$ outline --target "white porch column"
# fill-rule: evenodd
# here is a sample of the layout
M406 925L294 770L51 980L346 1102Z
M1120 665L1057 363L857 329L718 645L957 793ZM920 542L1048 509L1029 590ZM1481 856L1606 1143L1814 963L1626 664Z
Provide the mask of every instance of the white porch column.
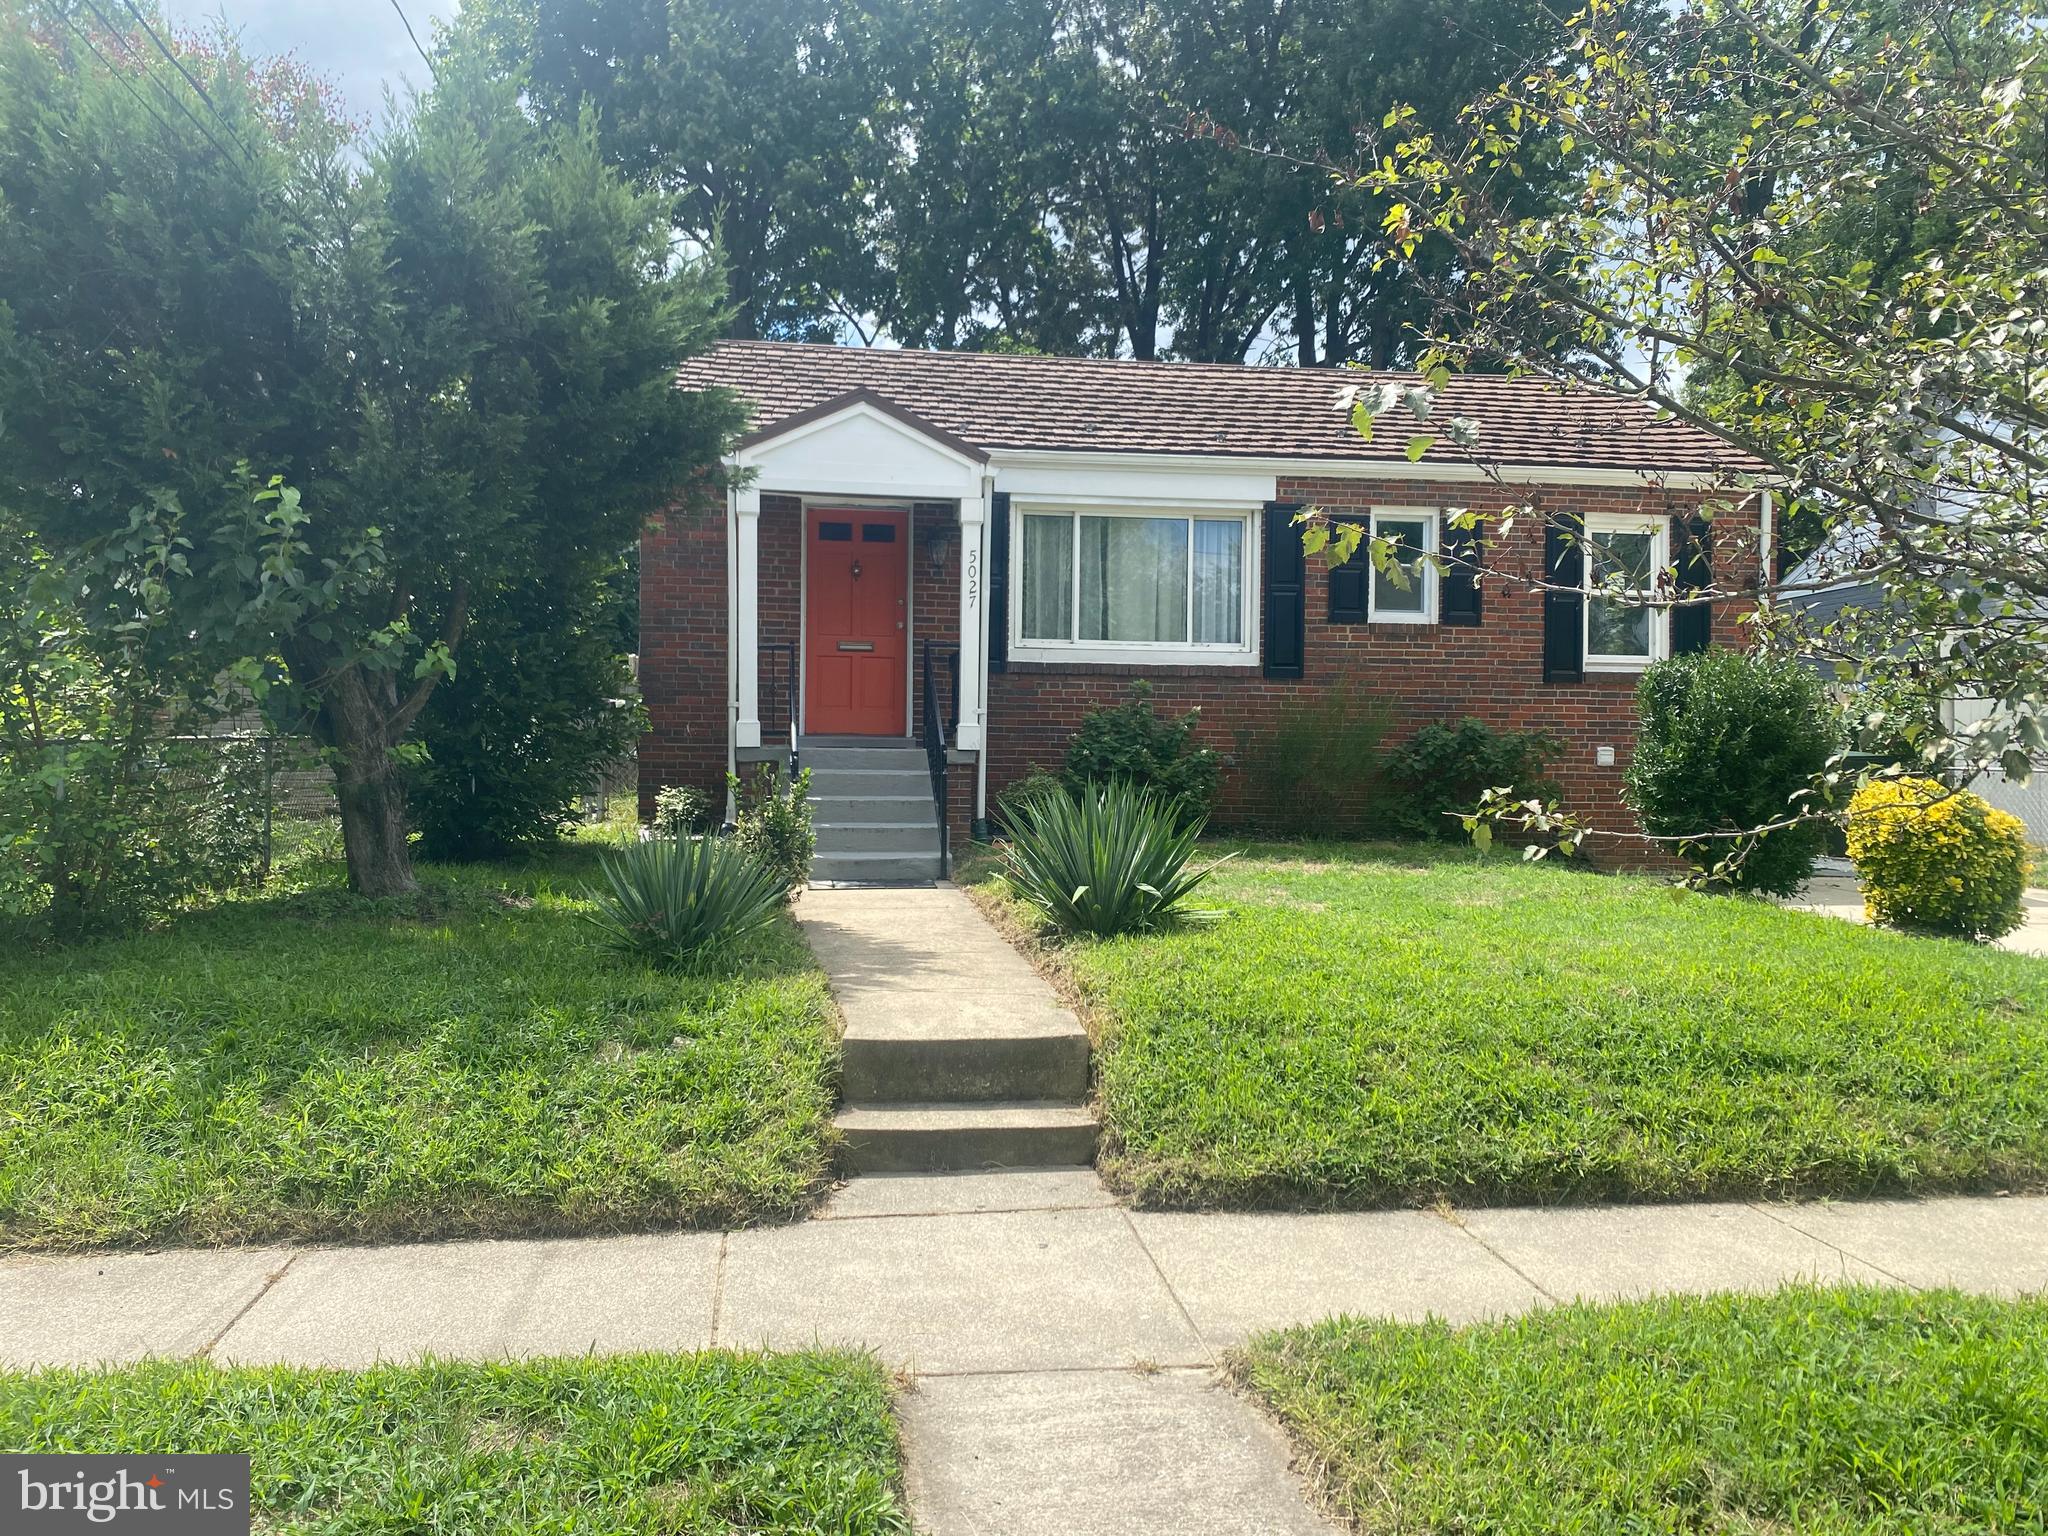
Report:
M735 575L731 600L736 621L733 628L735 654L733 660L737 689L737 717L734 730L735 748L758 748L762 741L759 708L759 537L760 491L752 485L734 489Z
M955 745L962 751L980 751L984 745L982 711L984 672L983 622L986 597L987 525L990 511L991 481L982 479L978 496L961 498L960 513L962 543L959 629L960 645L959 720Z

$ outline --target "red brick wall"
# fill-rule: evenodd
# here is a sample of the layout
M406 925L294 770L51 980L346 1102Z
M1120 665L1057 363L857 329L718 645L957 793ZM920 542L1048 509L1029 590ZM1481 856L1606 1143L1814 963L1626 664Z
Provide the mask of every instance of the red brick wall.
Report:
M650 521L641 537L639 685L649 714L649 730L640 740L638 754L640 815L651 816L655 790L669 784L693 784L722 795L726 755L726 681L725 506L723 493L709 492Z
M1351 679L1392 708L1391 745L1426 723L1472 716L1500 728L1549 729L1569 744L1553 769L1571 809L1602 825L1635 825L1620 797L1622 777L1635 738L1634 675L1591 676L1572 686L1543 683L1541 593L1511 578L1540 573L1543 544L1541 521L1526 517L1490 554L1481 627L1328 623L1327 560L1312 557L1308 574L1305 676L1300 682L1267 680L1256 669L1103 667L1013 661L990 682L990 796L1035 765L1057 768L1073 730L1088 707L1116 702L1134 677L1148 680L1161 713L1201 710L1198 737L1232 760L1240 744L1274 732L1285 700L1318 695L1335 682ZM1699 504L1699 495L1616 488L1509 490L1488 486L1304 478L1281 481L1279 500L1311 504L1360 521L1374 504L1463 507L1486 513L1531 500L1557 510L1685 514ZM1226 770L1218 811L1219 821L1253 820L1257 812L1242 776ZM1712 626L1716 644L1742 644L1739 607L1717 607ZM1739 542L1725 519L1716 522L1717 580L1728 581L1742 560L1720 557ZM1615 766L1596 766L1595 747L1614 746ZM1753 534L1744 553L1753 571Z
M1542 682L1540 593L1520 581L1541 570L1541 521L1528 517L1490 554L1482 627L1327 623L1327 562L1309 561L1305 678L1298 682L1269 681L1255 668L1131 668L1019 662L990 680L990 795L1037 764L1055 768L1086 709L1118 700L1134 677L1147 679L1161 712L1200 708L1200 738L1232 759L1240 744L1275 730L1283 704L1350 678L1393 711L1392 743L1426 722L1474 716L1500 728L1547 728L1569 743L1554 771L1573 810L1606 825L1634 825L1618 795L1635 732L1632 675L1590 676L1580 685ZM642 539L641 681L651 720L640 754L643 815L658 785L683 781L718 788L725 756L723 498L712 498L703 510L669 514ZM1307 478L1282 481L1279 499L1319 505L1338 517L1362 517L1373 504L1467 507L1487 513L1528 501L1557 510L1686 514L1701 496L1611 488L1506 489L1466 484ZM910 554L916 639L956 640L960 544L955 510L927 503L918 509ZM802 516L795 498L763 495L761 519L762 641L795 642L800 636ZM1737 531L1726 515L1716 522L1716 581L1739 584L1755 571L1754 527ZM780 658L762 661L763 739L777 741L786 723L771 675ZM955 763L950 788L956 835L964 835L972 807L973 763ZM1255 812L1241 776L1225 772L1221 819L1247 819ZM1741 644L1743 604L1728 603L1714 613L1714 642ZM1616 748L1615 767L1595 765L1599 745ZM942 561L933 565L934 529L945 527Z

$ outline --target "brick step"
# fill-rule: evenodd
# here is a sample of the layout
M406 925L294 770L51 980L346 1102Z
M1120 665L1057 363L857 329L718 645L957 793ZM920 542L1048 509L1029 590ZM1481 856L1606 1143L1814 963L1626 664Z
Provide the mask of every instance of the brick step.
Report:
M1010 1102L968 1105L915 1103L848 1107L834 1121L843 1136L841 1163L851 1172L937 1172L988 1168L1080 1166L1092 1162L1098 1132L1089 1110L1070 1103Z
M1020 1035L1006 1038L984 1035L926 1038L879 1038L849 1030L842 1043L842 1097L850 1107L921 1101L953 1104L1022 1101L1081 1103L1089 1093L1089 1038L1077 1028L1071 1033Z

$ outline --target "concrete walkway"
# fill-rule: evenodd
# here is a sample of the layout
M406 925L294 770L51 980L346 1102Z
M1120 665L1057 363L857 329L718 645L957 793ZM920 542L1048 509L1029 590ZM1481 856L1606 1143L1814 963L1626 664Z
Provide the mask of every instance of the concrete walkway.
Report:
M1853 874L1835 866L1844 861L1830 861L1786 904L1794 908L1861 923L1865 921L1862 891ZM2030 888L2022 895L2025 917L2020 927L1995 942L2001 947L2022 953L2048 956L2048 890Z
M865 1346L913 1377L903 1405L914 1509L927 1532L1286 1532L1323 1530L1287 1469L1284 1444L1254 1409L1213 1381L1217 1355L1255 1331L1344 1312L1409 1319L1494 1317L1568 1298L1774 1287L1801 1278L2016 1293L2048 1290L2048 1198L1992 1198L1795 1205L1766 1204L1313 1215L1144 1214L1120 1208L1087 1170L856 1179L811 1222L735 1232L353 1248L307 1247L0 1260L0 1366L130 1361L149 1354L349 1366L394 1359L830 1344Z
M353 1367L390 1360L832 1345L864 1347L909 1375L902 1411L912 1512L931 1536L1329 1536L1292 1471L1284 1438L1251 1404L1218 1383L1218 1356L1255 1332L1344 1312L1406 1319L1495 1317L1569 1298L1774 1287L1799 1278L2018 1292L2048 1289L2048 1199L1272 1215L1136 1213L1119 1206L1088 1168L855 1178L811 1222L731 1232L346 1248L311 1247L0 1259L0 1368L129 1361L153 1355ZM941 1116L969 1115L1039 1083L1083 1092L1085 1038L1043 981L952 888L922 892L814 892L799 913L848 1017L848 1077L881 1098L945 1082L953 1101ZM984 1153L999 1142L970 1127L906 1123L887 1134Z

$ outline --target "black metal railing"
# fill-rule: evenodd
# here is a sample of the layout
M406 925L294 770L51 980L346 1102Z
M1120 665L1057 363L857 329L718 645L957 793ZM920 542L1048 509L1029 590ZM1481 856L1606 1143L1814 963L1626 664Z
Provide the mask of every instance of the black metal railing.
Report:
M794 641L764 643L758 648L761 661L758 674L759 706L765 745L771 726L786 726L788 746L788 775L793 784L799 769L796 693L797 645Z
M927 755L939 838L941 880L950 877L950 847L947 743L957 731L960 705L960 647L926 639L923 643L921 673L921 738ZM946 699L942 710L936 664L942 664L947 672Z

